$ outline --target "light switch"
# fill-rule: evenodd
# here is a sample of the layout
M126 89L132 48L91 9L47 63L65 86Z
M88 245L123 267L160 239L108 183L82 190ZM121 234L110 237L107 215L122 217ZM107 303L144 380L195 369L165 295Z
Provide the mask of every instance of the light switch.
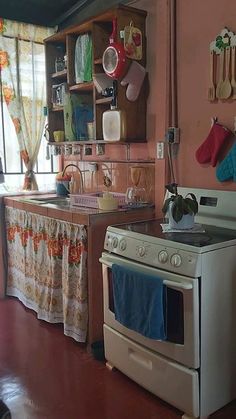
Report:
M157 142L157 159L163 159L164 157L164 142L160 141L162 142Z

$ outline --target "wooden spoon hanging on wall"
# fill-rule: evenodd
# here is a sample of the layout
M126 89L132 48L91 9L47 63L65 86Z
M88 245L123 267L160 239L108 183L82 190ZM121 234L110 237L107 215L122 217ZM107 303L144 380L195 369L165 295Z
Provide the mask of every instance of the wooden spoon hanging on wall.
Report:
M236 99L236 88L235 71L235 46L232 47L231 62L231 78L232 94L232 98L235 99Z
M219 100L221 98L220 93L221 87L223 83L224 64L224 51L223 49L220 53L219 60L219 77L216 89L216 96Z
M232 88L229 77L230 61L230 47L227 47L225 50L225 77L220 89L220 98L223 99L227 99L231 96Z

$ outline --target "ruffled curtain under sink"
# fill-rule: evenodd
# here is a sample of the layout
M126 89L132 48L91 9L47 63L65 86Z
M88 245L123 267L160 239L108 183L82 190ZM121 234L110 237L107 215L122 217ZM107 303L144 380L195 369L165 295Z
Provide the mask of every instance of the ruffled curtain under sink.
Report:
M27 307L35 311L39 319L54 323L64 323L64 334L73 338L79 342L85 342L87 335L88 313L87 278L87 236L85 226L70 223L27 212L22 210L6 207L6 220L8 255L8 266L7 295L16 297Z

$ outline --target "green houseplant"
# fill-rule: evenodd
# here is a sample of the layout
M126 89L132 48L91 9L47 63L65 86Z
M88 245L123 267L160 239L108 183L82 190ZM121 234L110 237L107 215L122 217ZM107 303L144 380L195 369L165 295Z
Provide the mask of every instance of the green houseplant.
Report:
M198 203L196 197L193 193L189 193L184 197L178 193L177 183L166 184L165 188L173 195L165 200L162 210L164 214L169 216L169 223L171 227L176 228L189 228L193 227L194 221L194 216L198 211Z

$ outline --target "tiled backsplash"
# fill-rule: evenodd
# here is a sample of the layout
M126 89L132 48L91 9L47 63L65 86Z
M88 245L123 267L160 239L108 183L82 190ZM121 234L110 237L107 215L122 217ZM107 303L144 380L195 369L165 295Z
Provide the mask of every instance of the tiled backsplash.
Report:
M138 186L144 188L146 192L146 201L154 203L155 179L155 163L136 163L126 162L122 163L112 162L108 162L104 163L100 161L93 162L97 164L98 171L92 173L90 162L70 160L67 157L65 165L72 163L77 165L83 173L84 187L85 192L94 192L103 191L106 189L103 182L105 174L112 180L112 185L109 191L125 193L128 187L132 187L131 172L130 168L136 166L143 168L141 177ZM69 172L77 169L70 166L67 170Z

